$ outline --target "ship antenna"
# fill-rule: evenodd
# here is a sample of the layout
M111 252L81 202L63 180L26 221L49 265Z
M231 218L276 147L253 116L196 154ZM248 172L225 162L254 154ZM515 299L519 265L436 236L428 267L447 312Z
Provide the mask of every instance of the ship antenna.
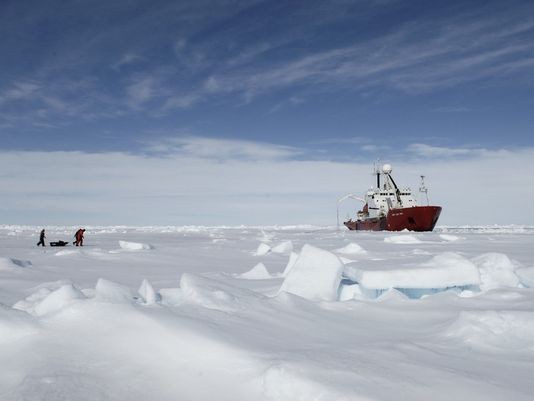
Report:
M429 205L428 190L428 189L425 185L424 178L426 177L423 175L421 175L421 181L419 189L420 194L421 193L425 193L427 203L427 207Z

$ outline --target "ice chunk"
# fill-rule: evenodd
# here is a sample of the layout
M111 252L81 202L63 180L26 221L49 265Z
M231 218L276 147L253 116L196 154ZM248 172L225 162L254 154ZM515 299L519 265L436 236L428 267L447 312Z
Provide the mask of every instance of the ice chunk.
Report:
M490 289L502 287L517 287L519 284L519 279L515 273L516 265L509 259L507 255L500 253L486 253L472 259L472 262L479 268L481 279L480 289L485 291Z
M83 299L87 297L82 292L72 284L67 284L62 286L48 295L34 307L34 314L38 316L42 316L62 309L66 306L72 303L73 300Z
M259 238L260 241L263 242L272 242L275 236L275 234L271 233L267 233L263 230L261 230L261 234Z
M288 262L282 274L283 277L286 277L289 272L293 267L299 255L297 253L293 252L291 252Z
M516 274L520 280L523 285L527 287L534 288L534 267L530 267L528 268L520 268L515 271Z
M356 260L355 260L347 258L340 256L339 257L340 259L345 265L348 264L353 263L358 261Z
M353 266L345 274L358 283L368 289L403 288L414 288L423 289L444 288L456 286L477 285L480 283L480 276L478 270L474 264L462 256L455 253L447 252L435 256L429 261L415 267L398 268L379 270L374 270Z
M20 268L22 267L23 268L32 266L32 265L31 261L12 258L6 257L0 257L0 270L8 270Z
M340 287L339 300L341 301L345 301L355 299L359 299L363 298L363 294L362 293L359 285L357 284L352 284L350 285L343 285Z
M398 301L407 300L408 296L401 291L398 290L394 288L390 288L378 295L377 300L377 301L384 302L394 302Z
M298 258L283 282L280 290L298 295L311 300L321 300L332 301L337 299L337 294L340 281L344 266L341 260L334 254L328 251L307 244L304 245Z
M134 250L132 251L139 250L150 250L155 248L150 244L133 242L119 240L119 244L120 248L127 250Z
M391 236L384 238L384 242L388 243L399 244L419 244L423 242L418 238L412 235L394 235L396 236Z
M133 301L134 297L132 291L127 287L117 283L101 278L97 282L95 289L95 300L102 302L115 303L129 303Z
M270 251L271 253L271 247L268 245L264 243L260 243L254 255L257 256L262 256L268 254Z
M366 250L362 248L359 244L352 242L341 248L335 250L335 252L345 254L352 254L350 255L357 254L366 254L367 252Z
M285 241L273 247L271 250L275 253L290 254L293 250L293 246L292 241Z
M149 280L144 279L138 291L139 295L141 296L144 301L145 306L146 305L152 305L159 301L160 299L159 295L155 292L152 286L148 281Z
M250 270L246 272L239 275L240 278L249 279L267 279L272 278L272 277L268 271L263 263L259 263L256 265Z
M33 288L33 293L25 298L24 300L18 301L12 308L24 311L31 314L35 314L35 307L43 301L50 294L64 286L72 285L72 281L64 279L52 282L46 282L39 285Z
M161 298L161 303L165 305L174 306L182 304L184 301L184 297L181 288L163 288L159 290L159 294Z

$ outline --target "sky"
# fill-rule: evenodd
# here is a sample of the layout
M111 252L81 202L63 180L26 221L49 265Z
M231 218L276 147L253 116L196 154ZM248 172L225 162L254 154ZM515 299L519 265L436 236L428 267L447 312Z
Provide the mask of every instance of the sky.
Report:
M534 224L534 180L530 172L534 166L534 4L530 1L397 1L393 0L325 1L124 1L15 1L0 1L0 224L115 224L140 225L335 224L337 199L348 192L360 195L374 182L371 174L375 160L391 163L397 183L417 189L420 174L426 175L432 203L443 206L440 224ZM348 201L341 213L354 213L360 205Z

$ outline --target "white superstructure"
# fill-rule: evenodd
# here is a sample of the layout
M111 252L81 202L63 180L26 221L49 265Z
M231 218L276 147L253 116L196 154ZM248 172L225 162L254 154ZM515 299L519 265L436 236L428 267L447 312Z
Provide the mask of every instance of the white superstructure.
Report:
M374 173L377 178L377 188L371 188L366 192L364 200L365 204L363 210L358 213L358 218L362 219L386 216L390 209L407 208L417 206L417 202L410 188L408 187L402 189L398 188L395 182L391 176L392 168L390 164L385 164L380 168L375 167Z

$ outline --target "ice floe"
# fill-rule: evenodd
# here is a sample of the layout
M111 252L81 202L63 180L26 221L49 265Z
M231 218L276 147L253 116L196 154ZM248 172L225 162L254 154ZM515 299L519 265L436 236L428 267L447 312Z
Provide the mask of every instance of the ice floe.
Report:
M417 266L409 267L381 269L371 269L361 265L345 267L344 275L360 285L362 292L366 292L371 296L377 296L386 289L391 288L402 289L416 298L417 290L437 290L453 287L478 286L480 282L480 275L476 266L469 260L456 253L447 252L435 256L428 261ZM430 292L428 291L420 291L421 296Z

